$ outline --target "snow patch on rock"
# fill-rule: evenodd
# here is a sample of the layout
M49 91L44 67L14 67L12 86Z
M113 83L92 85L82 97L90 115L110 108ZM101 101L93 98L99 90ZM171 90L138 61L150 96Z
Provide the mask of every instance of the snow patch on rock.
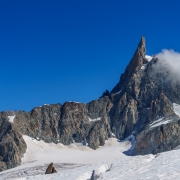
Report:
M72 101L68 101L68 102L73 103L78 103L79 104L80 103L81 105L81 102Z
M115 92L115 96L117 94L119 94L123 91L121 90L116 93Z
M94 119L90 119L92 118L88 117L89 121L97 121L101 120L101 117L96 118Z
M161 118L157 120L150 124L150 128L161 126L161 125L170 123L172 120L173 119L165 119L164 121L164 118Z
M9 121L10 123L14 123L15 115L11 116L8 116Z
M141 70L144 70L145 69L145 65L144 64L141 68Z
M153 57L148 55L145 55L145 58L150 62L151 61Z

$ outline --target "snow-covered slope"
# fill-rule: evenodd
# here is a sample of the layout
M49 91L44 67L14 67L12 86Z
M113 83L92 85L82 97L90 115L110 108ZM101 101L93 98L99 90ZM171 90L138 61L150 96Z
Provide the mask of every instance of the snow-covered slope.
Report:
M119 142L114 138L109 139L104 147L101 147L97 150L92 150L85 146L83 146L72 144L69 146L65 146L61 144L56 145L52 143L48 144L41 141L34 140L30 137L24 136L24 138L28 146L27 151L23 159L23 164L20 166L0 173L0 179L5 180L9 179L30 180L60 180L58 179L67 180L86 180L90 178L93 170L95 170L95 174L99 175L100 179L115 180L119 179L124 180L130 180L128 179L138 180L142 179L143 180L158 180L179 179L180 175L180 150L175 150L163 153L157 155L135 156L126 156L123 152L131 148L131 142L127 141ZM46 175L44 173L48 163L54 162L54 165L58 172L54 174Z
M27 136L23 136L23 137L26 142L27 146L27 150L22 160L22 164L26 164L30 162L35 161L40 165L44 164L45 163L50 163L51 161L55 163L67 163L86 164L95 163L101 161L110 159L119 158L121 157L121 154L118 152L122 152L127 149L131 147L131 143L127 141L122 144L119 143L116 138L111 138L107 140L105 146L101 147L97 150L93 150L86 146L84 146L78 143L74 143L68 146L64 146L63 144L46 143L43 141L38 141ZM112 152L114 153L109 153Z
M131 147L131 143L128 141L119 143L116 138L111 138L107 140L105 145L96 150L93 150L86 146L82 146L81 144L75 143L68 146L64 146L63 144L45 143L43 140L39 141L27 136L23 136L24 139L27 145L27 149L25 154L22 160L22 165L18 167L0 173L0 179L8 179L11 177L21 177L36 174L44 174L46 168L48 164L52 162L56 164L56 166L66 166L59 169L67 169L69 164L69 168L73 168L79 166L87 167L87 165L109 160L120 158L123 156L122 152L123 152Z

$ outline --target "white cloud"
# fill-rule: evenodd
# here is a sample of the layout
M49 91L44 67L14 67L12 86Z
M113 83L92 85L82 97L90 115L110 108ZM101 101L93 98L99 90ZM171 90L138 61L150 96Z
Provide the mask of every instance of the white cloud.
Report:
M170 64L174 71L180 74L180 54L179 52L175 52L175 51L171 49L172 50L163 49L162 52L158 53L157 56L158 58L161 62L162 64L163 62L164 61Z
M180 82L180 53L175 51L171 49L172 50L163 49L162 52L158 53L156 56L158 59L157 64L156 62L153 66L153 71L151 73L155 75L161 74L163 78L162 81Z

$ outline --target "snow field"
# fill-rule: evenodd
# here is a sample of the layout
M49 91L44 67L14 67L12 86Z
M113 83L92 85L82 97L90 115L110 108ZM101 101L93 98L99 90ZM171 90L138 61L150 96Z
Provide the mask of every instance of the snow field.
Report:
M16 179L25 180L60 180L58 179L67 180L86 180L90 178L93 170L98 171L99 169L100 175L99 179L110 180L127 180L131 179L136 180L178 180L180 176L180 150L174 150L159 154L156 156L152 155L140 156L126 156L121 153L121 158L115 159L97 163L79 167L73 169L63 170L57 173L49 175L41 175L18 178ZM108 168L104 168L109 164L113 164L109 171L104 171Z

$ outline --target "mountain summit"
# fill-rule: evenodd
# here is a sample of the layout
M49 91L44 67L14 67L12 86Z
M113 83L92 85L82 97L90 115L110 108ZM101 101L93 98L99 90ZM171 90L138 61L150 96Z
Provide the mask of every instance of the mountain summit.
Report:
M130 77L131 79L132 75L138 71L139 71L143 64L145 60L145 56L146 48L145 38L142 36L137 48L137 50L135 52L133 57L126 68L124 73L121 75L119 83L115 86L111 92L114 93L118 92L122 87L123 86L126 84Z
M156 57L146 56L145 38L142 37L134 54L130 62L121 76L119 81L109 94L108 90L98 99L90 102L86 104L74 102L67 102L63 104L44 105L41 107L36 107L29 112L20 111L8 112L0 112L0 171L2 171L19 165L27 147L22 135L27 135L38 140L42 140L48 143L60 143L67 145L74 143L81 143L86 146L87 144L90 148L95 149L105 144L105 140L113 136L121 140L126 139L133 139L134 144L128 153L132 155L153 153L154 154L176 148L180 143L180 83L174 79L172 80L168 78L173 71L169 71L169 67L168 63L163 62Z

